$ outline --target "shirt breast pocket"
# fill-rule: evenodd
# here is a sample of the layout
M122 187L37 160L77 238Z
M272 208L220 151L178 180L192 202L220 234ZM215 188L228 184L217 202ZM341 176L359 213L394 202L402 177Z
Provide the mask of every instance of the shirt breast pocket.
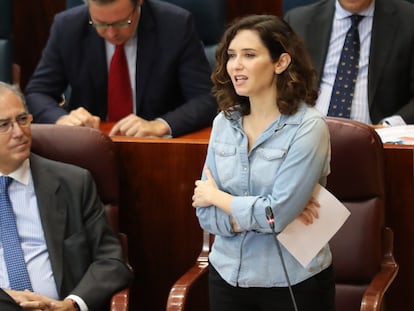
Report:
M218 176L222 185L224 185L229 182L229 180L233 177L235 173L236 162L236 146L223 143L214 143L213 148L215 156L215 159Z
M256 152L254 161L251 162L251 170L252 182L257 185L268 186L273 185L275 181L276 175L283 161L286 151L285 149L265 148L259 148Z

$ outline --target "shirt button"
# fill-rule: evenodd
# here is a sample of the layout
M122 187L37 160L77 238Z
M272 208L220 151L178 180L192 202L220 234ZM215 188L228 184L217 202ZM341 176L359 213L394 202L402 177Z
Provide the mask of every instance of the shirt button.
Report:
M249 192L246 191L245 193L244 191L244 195L247 196L249 195Z
M243 167L243 170L246 171L247 171L247 167Z

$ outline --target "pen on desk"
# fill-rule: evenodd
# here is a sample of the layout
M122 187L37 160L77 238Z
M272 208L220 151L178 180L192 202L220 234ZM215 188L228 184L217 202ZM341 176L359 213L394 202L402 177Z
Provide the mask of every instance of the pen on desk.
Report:
M66 98L65 94L62 94L61 97L62 100L61 101L59 104L59 107L63 107L61 108L65 107L66 103Z
M404 144L404 141L400 140L396 141L388 141L384 143L386 144Z

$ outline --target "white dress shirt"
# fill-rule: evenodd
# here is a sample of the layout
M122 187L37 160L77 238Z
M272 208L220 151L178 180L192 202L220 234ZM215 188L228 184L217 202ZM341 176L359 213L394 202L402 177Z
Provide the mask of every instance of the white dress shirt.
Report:
M332 91L335 80L338 65L345 39L346 34L351 25L351 20L349 16L354 14L343 9L337 0L336 7L329 46L324 69L322 74L320 86L320 93L316 103L316 107L322 114L327 115L331 98ZM351 110L351 119L365 123L372 124L369 113L368 98L368 76L369 54L371 42L371 34L374 10L375 6L375 1L365 10L358 14L364 16L358 27L360 39L360 51L359 68Z

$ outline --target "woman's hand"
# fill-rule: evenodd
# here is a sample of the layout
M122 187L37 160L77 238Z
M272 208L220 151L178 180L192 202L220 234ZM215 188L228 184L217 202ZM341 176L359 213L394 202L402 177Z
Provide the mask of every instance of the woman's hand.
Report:
M312 196L307 205L300 215L298 217L299 220L306 225L312 224L314 220L319 218L319 213L318 209L320 208L320 205L318 201L313 197Z
M218 188L216 183L208 167L204 167L204 172L206 176L206 181L198 180L195 182L195 186L194 193L192 199L193 200L192 207L204 207L208 206L213 205L212 199L217 192Z

